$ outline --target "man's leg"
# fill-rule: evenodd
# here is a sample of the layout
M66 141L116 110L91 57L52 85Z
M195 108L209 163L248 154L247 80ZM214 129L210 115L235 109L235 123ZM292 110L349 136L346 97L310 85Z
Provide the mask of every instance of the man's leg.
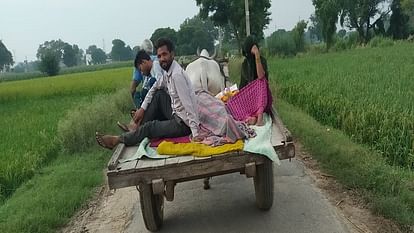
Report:
M123 130L127 132L128 131L134 131L141 125L142 125L146 122L156 120L166 120L173 119L172 115L171 102L170 96L163 90L157 90L154 94L152 100L144 114L144 116L139 126L134 120L133 120L127 125L120 122L117 122L118 126Z
M157 138L168 138L185 136L191 134L190 128L182 121L179 122L174 118L170 120L158 121L160 120L149 121L145 123L135 131L125 133L120 136L120 142L122 142L128 146L136 145L142 141L146 136L150 139Z
M144 114L144 115L143 119L141 123L142 125L146 123L147 122L155 120L168 120L173 119L172 112L171 103L171 99L169 95L163 90L157 90L154 94L152 100Z

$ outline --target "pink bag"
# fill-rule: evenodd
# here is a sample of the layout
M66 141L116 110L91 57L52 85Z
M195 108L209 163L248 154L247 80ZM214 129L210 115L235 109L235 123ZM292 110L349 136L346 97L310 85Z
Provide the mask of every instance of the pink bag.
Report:
M239 91L235 96L231 97L227 103L227 107L230 112L235 120L242 121L246 120L248 117L256 115L258 111L262 109L266 112L270 112L272 104L272 96L269 88L267 78L263 78L261 79L257 79L253 81Z

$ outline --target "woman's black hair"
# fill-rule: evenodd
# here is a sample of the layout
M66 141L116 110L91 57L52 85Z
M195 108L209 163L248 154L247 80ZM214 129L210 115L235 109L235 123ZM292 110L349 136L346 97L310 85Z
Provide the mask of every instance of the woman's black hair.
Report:
M258 40L257 40L256 36L252 35L248 35L250 36L246 37L242 50L243 55L248 58L254 56L251 54L251 50L254 45L255 45L259 48Z

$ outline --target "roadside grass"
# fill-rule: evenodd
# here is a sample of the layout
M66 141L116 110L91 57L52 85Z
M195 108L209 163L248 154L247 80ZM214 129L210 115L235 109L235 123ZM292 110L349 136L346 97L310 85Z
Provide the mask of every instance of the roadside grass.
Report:
M282 100L278 100L276 105L280 115L287 127L293 134L317 160L323 169L332 175L340 182L349 188L355 189L359 190L370 204L373 212L394 220L405 228L409 229L414 226L414 173L406 169L389 165L386 160L381 155L365 146L354 143L349 137L339 130L333 129L329 126L323 126L304 112L296 107Z
M367 145L379 152L379 156L385 157L390 164L414 169L414 79L414 43L399 42L392 46L354 49L344 52L323 54L290 59L269 59L270 75L271 84L276 87L277 96L302 109L320 122L343 131L355 142Z
M100 71L91 73L74 74L58 77L10 82L0 84L0 139L0 191L0 203L9 196L24 182L31 178L36 172L41 167L54 158L60 149L57 134L59 120L66 117L67 111L83 102L90 105L94 96L104 93L112 93L120 88L128 86L130 78L130 68ZM93 114L87 111L81 112L84 117L94 117L106 114L109 108L102 108L102 112ZM103 96L101 102L112 103L111 99ZM128 91L125 89L125 103L129 103Z
M9 233L38 233L54 232L69 221L72 215L90 198L94 191L103 181L103 168L109 157L108 153L103 153L101 151L93 150L95 151L80 153L75 155L59 154L56 159L49 165L39 170L37 174L30 180L16 190L12 197L6 201L4 205L0 207L0 232Z
M128 90L125 88L120 90L113 94L101 95L94 99L92 103L84 103L79 105L68 111L67 115L58 122L57 139L62 149L65 152L73 153L86 151L93 146L97 145L95 138L95 132L97 131L101 133L118 133L121 131L116 126L117 120L124 122L128 122L130 118L128 113L132 106L132 102L129 102L130 98Z
M88 97L78 96L63 96L59 98L40 100L42 101L29 99L23 101L19 100L10 104L5 104L1 103L0 122L1 129L0 134L0 146L1 150L0 155L0 196L7 197L11 195L19 186L22 183L28 179L35 173L37 169L56 155L58 147L55 135L57 128L57 123L64 115L67 109L82 101L87 101Z
M54 232L66 224L74 213L80 209L91 197L95 189L102 184L104 175L104 168L110 157L111 152L101 148L95 143L94 134L96 129L103 129L113 133L120 132L115 125L116 120L124 120L128 118L127 110L129 106L127 89L121 89L114 94L98 95L92 100L84 103L67 111L58 124L61 129L57 130L57 135L49 135L55 138L59 148L55 159L46 166L36 170L33 178L21 185L0 207L0 232L27 232L33 233Z

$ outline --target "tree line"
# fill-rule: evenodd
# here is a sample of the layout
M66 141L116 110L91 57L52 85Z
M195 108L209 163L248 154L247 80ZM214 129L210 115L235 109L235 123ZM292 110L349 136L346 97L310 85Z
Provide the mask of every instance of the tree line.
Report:
M251 33L263 41L264 45L270 54L294 55L305 50L305 42L324 42L327 50L333 46L338 38L348 37L352 43L366 44L375 36L381 35L396 39L404 39L414 32L414 1L410 0L311 0L316 10L308 21L301 20L291 31L280 29L275 31L265 39L263 31L267 26L270 20L270 0L249 1ZM159 37L168 37L176 44L176 55L194 55L198 48L205 48L211 52L215 49L218 41L221 54L240 52L246 35L244 0L217 1L213 0L195 0L200 12L193 17L185 19L178 30L168 27L155 29L150 38L154 44ZM131 60L139 49L139 45L132 48L120 39L113 39L111 52L107 54L103 50L95 45L91 45L84 51L77 45L68 43L59 39L45 42L39 46L37 53L38 61L31 64L17 64L16 69L22 70L22 67L38 67L41 71L51 75L57 74L61 66L70 67L83 64L104 64L109 58L113 61L122 61ZM12 55L0 40L0 71L10 68L14 63ZM339 24L343 29L336 31Z
M389 37L396 40L405 39L411 34L414 34L414 1L410 0L312 0L315 7L315 13L311 19L313 21L312 28L313 32L325 42L328 50L333 45L338 21L341 26L357 32L358 36L358 42L361 44L366 44L375 36L380 36Z
M227 51L235 49L240 51L242 42L246 36L245 23L244 0L238 0L220 1L206 0L195 0L200 9L199 14L191 18L188 18L182 23L177 31L168 27L155 29L151 37L153 44L159 37L167 37L173 40L176 45L176 51L177 55L191 55L195 54L198 48L204 48L210 51L214 50L217 39L222 42L222 49ZM59 39L45 42L38 47L37 56L38 61L25 64L21 63L16 66L17 70L21 71L31 67L38 67L41 71L53 76L58 73L61 66L65 66L70 67L87 63L94 64L100 64L105 63L109 58L113 61L119 61L132 60L139 46L132 48L119 39L112 40L112 51L108 55L100 48L95 45L89 46L85 51L80 49L78 45L68 43ZM252 33L263 39L263 30L270 21L269 14L270 0L256 0L254 1L249 1L250 14L250 18ZM10 68L14 63L11 53L4 52L0 46L0 70L6 67ZM8 59L3 59L3 54L7 55Z

